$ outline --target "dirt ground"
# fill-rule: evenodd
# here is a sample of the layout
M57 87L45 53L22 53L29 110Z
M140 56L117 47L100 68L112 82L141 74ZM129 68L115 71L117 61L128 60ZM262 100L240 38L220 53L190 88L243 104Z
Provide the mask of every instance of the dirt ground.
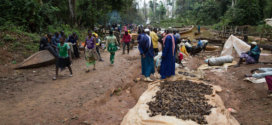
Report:
M204 80L212 84L221 86L223 91L219 94L225 104L225 108L234 108L238 112L232 115L238 120L241 125L272 125L272 98L267 96L267 83L256 84L248 82L243 80L245 74L250 74L250 70L263 67L272 67L272 65L257 64L249 65L244 64L237 68L233 66L228 68L228 72L214 72L207 70L205 72L205 76ZM209 52L201 53L194 57L189 60L187 67L195 71L200 65L204 63L204 58L207 57L216 56L220 55L220 51L218 52ZM260 62L272 62L272 56L261 56ZM239 57L236 57L235 61L239 61Z
M0 85L0 123L4 125L23 125L21 124L29 125L68 124L96 124L98 125L119 124L127 110L133 107L141 93L145 90L146 83L134 82L135 78L140 76L140 60L138 51L135 49L128 55L122 55L120 50L117 52L114 66L109 66L109 54L106 52L103 53L104 62L97 62L97 70L89 73L85 73L85 64L84 59L73 60L72 68L74 73L73 77L68 77L69 71L67 70L61 72L61 76L57 81L53 81L52 78L55 72L53 65L46 67L34 69L20 70L13 70L5 66L1 66ZM112 94L115 88L118 91Z
M51 80L55 71L53 65L47 67L23 70L13 70L8 66L0 66L0 72L0 125L45 125L52 124L57 125L61 124L74 125L119 125L127 111L135 105L138 99L147 87L147 83L134 80L140 77L141 72L140 57L137 49L133 49L129 55L122 55L120 50L117 52L114 66L109 66L109 55L106 51L102 55L104 62L97 62L97 70L89 73L84 73L85 64L83 59L74 60L72 66L74 73L73 77L68 77L68 70L61 72L61 78L56 81ZM227 72L217 72L205 71L205 80L211 83L222 87L223 92L219 93L225 104L226 108L233 108L239 112L233 116L243 125L271 125L272 121L272 98L268 98L266 92L267 88L267 84L254 84L243 81L244 75L249 73L251 69L262 67L271 67L271 65L255 64L257 65L242 65L238 68L230 67ZM191 58L186 66L194 71L199 65L203 64L204 57L216 56L221 52L205 52ZM271 57L262 57L260 61L272 61Z

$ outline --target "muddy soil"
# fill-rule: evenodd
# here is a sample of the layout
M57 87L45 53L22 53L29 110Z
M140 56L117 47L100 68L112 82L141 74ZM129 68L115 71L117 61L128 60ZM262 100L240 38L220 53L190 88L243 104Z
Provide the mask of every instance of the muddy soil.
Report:
M118 125L128 110L134 106L138 98L145 89L146 83L137 82L132 81L136 78L140 76L140 57L137 48L128 55L122 55L120 50L117 52L114 66L110 66L109 59L109 55L106 51L102 55L105 62L97 62L97 70L85 74L85 63L84 59L78 59L73 61L72 67L74 75L70 78L68 69L60 73L61 75L59 79L55 81L51 80L55 72L54 65L42 68L22 70L12 70L11 67L1 67L0 83L0 118L1 124L17 125L22 124L31 125L40 124L38 125L59 124L89 124L106 125L110 124L114 125ZM115 89L119 90L118 93L112 93Z
M120 50L116 55L116 62L114 66L109 66L109 54L106 52L102 54L104 62L97 62L97 70L89 73L84 73L85 63L83 59L74 60L72 66L74 73L73 77L68 77L69 72L66 70L61 73L61 78L56 81L51 80L54 75L55 70L53 65L41 68L24 70L13 70L10 65L0 66L0 124L15 125L45 125L52 124L57 125L61 124L80 125L119 125L127 111L135 105L139 97L147 89L147 83L143 82L135 82L134 79L140 77L141 72L140 59L137 48L128 55L122 55ZM233 115L242 125L268 125L272 123L272 98L268 98L266 93L267 89L267 84L254 84L243 81L244 75L250 72L251 69L262 67L272 67L271 65L255 64L257 65L242 65L238 68L230 67L227 72L217 72L205 71L205 80L211 83L222 87L223 92L219 93L225 104L226 108L230 107L235 109L239 112ZM204 62L205 57L217 56L221 52L206 52L190 58L187 62L186 66L190 69L194 70ZM270 57L261 58L261 61L272 61L271 55Z
M232 115L243 125L272 125L272 98L267 96L267 83L257 84L251 83L243 80L245 74L249 74L252 69L263 67L272 67L272 65L257 64L249 65L244 64L237 68L229 67L227 72L213 72L206 70L205 73L205 80L212 84L221 86L223 90L221 93L219 93L225 104L226 108L232 108L238 111L237 113ZM219 51L214 53L209 52L201 53L196 56L192 58L188 62L187 67L194 70L199 66L204 63L204 59L207 57L220 55ZM266 57L261 57L260 62L272 62L272 56L268 56ZM239 58L236 57L236 61L238 62Z

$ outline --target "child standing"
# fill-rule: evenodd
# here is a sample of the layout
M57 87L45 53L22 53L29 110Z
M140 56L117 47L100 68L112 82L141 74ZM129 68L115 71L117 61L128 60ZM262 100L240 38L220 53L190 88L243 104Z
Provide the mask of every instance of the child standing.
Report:
M56 71L56 76L52 78L54 79L52 80L56 80L58 76L59 67L62 70L66 68L67 66L70 72L70 76L72 76L73 73L72 72L71 65L70 67L72 59L71 55L71 51L69 46L66 42L65 44L65 37L61 37L60 39L60 43L57 44L57 49L59 53L59 57L57 58Z

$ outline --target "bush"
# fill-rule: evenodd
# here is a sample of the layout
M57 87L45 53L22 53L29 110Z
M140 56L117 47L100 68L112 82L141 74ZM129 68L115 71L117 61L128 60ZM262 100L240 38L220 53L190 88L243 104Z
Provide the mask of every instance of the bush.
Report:
M7 42L11 42L16 40L17 39L8 34L5 34L5 36L3 38L4 41Z

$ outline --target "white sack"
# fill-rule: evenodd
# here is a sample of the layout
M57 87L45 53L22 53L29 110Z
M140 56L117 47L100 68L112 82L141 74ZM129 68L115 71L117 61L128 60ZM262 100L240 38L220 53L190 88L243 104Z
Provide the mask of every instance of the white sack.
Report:
M232 63L233 59L233 57L228 55L229 56L224 56L213 58L208 59L208 64L211 66L220 66L224 64L225 63Z

